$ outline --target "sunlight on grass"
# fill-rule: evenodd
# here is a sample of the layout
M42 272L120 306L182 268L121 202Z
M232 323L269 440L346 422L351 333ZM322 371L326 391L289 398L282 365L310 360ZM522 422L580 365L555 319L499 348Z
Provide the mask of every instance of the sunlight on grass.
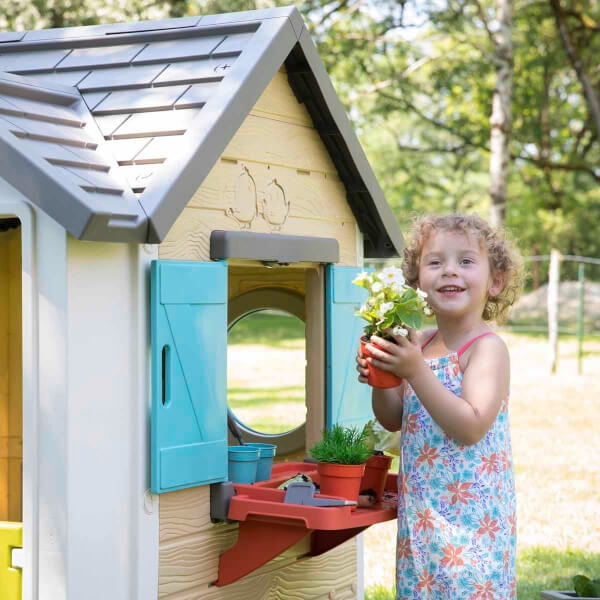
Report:
M252 313L235 324L228 334L228 403L237 418L243 423L254 430L271 434L281 433L300 426L306 419L305 367L306 369L304 323L294 316L271 310Z
M577 574L583 574L591 578L597 577L600 572L600 555L579 550L568 550L562 552L552 548L542 547L536 547L519 552L517 559L517 600L539 600L540 590L573 590L572 577ZM394 588L377 584L365 587L365 600L395 600Z
M262 310L250 314L236 322L228 334L228 345L263 345L271 347L276 347L296 349L304 347L305 339L305 325L300 319L292 315L272 310Z
M537 547L521 552L517 559L517 582L518 600L539 600L539 591L544 590L573 590L572 577L578 574L586 575L590 577L598 577L600 573L600 554L591 553L580 550L569 550L561 552L553 548Z

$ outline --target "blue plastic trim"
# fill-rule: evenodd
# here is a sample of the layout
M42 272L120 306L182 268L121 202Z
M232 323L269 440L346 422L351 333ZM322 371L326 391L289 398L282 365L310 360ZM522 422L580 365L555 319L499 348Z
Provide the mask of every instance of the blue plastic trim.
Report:
M152 261L151 285L152 380L151 457L151 489L155 494L227 480L227 408L226 399L227 377L226 363L227 349L227 262Z
M357 377L355 358L360 338L363 332L365 322L354 314L368 296L366 289L352 284L352 280L365 268L326 265L326 389L326 424L328 428L337 423L347 426L361 426L374 417L371 405L371 389L368 385L359 383Z

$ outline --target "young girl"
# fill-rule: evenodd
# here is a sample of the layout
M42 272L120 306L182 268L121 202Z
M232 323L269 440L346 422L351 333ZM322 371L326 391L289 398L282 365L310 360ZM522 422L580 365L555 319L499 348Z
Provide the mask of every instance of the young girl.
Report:
M486 324L493 320L501 320L518 296L522 282L519 256L499 231L495 231L482 219L473 215L425 216L414 223L412 239L404 251L404 270L408 283L423 290L436 317L438 330L421 332L410 331L408 338L396 336L397 345L375 336L370 339L384 350L369 346L372 364L405 379L400 388L372 390L373 411L381 424L392 432L401 429L401 453L398 480L398 534L396 590L398 600L504 600L516 597L515 559L516 541L516 506L508 415L509 357L505 343ZM367 364L359 351L357 368L360 382L367 382Z

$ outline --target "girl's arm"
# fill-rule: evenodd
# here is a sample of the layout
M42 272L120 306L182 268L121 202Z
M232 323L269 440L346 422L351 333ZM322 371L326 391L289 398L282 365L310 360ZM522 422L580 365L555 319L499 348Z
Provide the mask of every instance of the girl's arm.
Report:
M403 403L403 392L405 384L404 382L399 386L394 388L384 389L373 388L372 393L372 405L373 411L377 419L382 426L389 431L396 431L401 429L402 425Z
M464 372L461 397L456 396L443 385L423 360L421 349L412 339L399 341L398 345L393 349L394 343L384 347L387 352L394 354L390 360L382 353L377 354L368 348L379 359L372 362L377 366L392 371L397 375L408 380L421 402L435 422L445 431L447 435L462 444L469 445L474 444L484 437L496 418L502 402L508 394L509 378L509 356L505 343L497 336L486 336L473 345L467 366ZM381 345L378 338L376 344Z
M386 429L390 431L396 431L401 429L402 424L404 381L399 387L387 389L372 388L372 406L374 414L381 425ZM366 359L363 356L360 347L359 347L356 359L357 364L358 378L361 383L367 383L368 372Z

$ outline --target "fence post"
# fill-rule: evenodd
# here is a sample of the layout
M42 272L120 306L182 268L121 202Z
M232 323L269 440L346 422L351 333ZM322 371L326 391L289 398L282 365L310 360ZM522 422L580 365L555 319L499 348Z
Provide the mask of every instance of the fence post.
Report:
M547 302L548 318L549 347L550 369L550 373L555 373L557 369L558 357L558 303L560 275L560 261L561 257L558 250L552 248L550 256L549 271L548 294Z
M585 287L584 268L584 264L580 263L578 266L579 292L578 313L578 325L577 329L578 341L578 374L582 374L583 347L584 311L584 291Z

